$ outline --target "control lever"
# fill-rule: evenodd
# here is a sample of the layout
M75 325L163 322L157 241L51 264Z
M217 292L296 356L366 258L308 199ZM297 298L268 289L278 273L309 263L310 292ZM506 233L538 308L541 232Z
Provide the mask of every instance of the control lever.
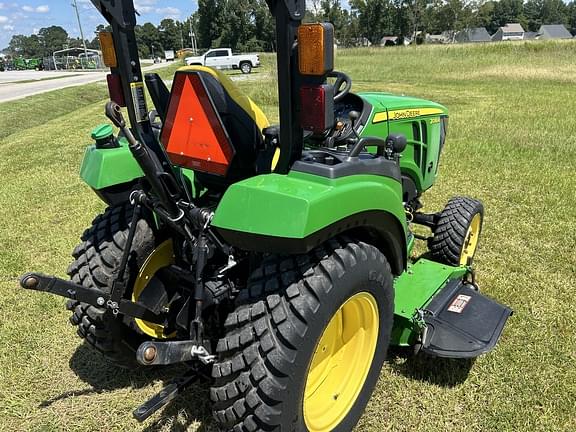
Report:
M183 210L178 207L175 197L179 195L180 189L178 184L172 174L165 171L157 157L154 153L149 151L147 147L138 141L127 126L121 111L121 106L111 101L106 104L105 113L109 120L122 131L128 142L130 151L140 166L155 194L173 222L180 220L184 214Z
M360 113L357 111L354 110L350 111L348 115L351 121L353 130L354 130L357 121L360 117Z

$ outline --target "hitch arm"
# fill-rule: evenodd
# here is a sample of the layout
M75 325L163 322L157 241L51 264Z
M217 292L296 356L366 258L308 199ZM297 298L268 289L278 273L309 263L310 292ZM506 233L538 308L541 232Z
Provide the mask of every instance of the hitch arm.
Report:
M129 301L125 299L121 299L118 303L113 301L110 295L98 289L85 287L81 285L52 276L48 276L37 273L27 273L21 277L20 282L21 287L25 289L46 292L92 305L92 306L104 309L111 309L115 315L119 313L136 318L142 319L146 321L158 324L164 324L165 318L165 313L158 314L140 304Z

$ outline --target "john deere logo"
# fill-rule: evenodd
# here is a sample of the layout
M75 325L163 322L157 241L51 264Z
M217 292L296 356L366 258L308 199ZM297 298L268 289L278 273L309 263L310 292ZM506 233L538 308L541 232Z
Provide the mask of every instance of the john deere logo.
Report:
M392 121L410 119L424 116L433 115L438 115L443 113L442 109L436 108L418 108L414 109L410 109L387 111L376 114L373 119L373 123L377 123L389 120Z

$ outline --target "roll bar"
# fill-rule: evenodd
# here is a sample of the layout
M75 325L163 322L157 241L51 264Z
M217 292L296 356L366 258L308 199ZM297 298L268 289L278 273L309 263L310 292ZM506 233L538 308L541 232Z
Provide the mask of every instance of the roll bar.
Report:
M300 158L303 142L303 131L299 124L300 102L299 90L300 76L298 69L296 37L297 29L305 15L305 0L265 0L276 22L278 85L280 124L280 146L281 152L276 172L287 173L294 161ZM90 0L111 26L114 37L114 42L118 64L111 72L120 76L130 122L133 132L137 139L146 144L157 156L166 170L173 170L162 146L155 138L146 111L146 104L143 88L144 79L142 75L134 29L136 25L136 13L133 0Z

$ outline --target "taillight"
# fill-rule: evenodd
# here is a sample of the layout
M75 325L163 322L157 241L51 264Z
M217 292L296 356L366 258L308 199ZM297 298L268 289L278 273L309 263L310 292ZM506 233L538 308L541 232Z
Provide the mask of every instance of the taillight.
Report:
M303 129L317 133L321 133L333 126L334 120L334 111L333 106L334 90L332 85L325 84L314 86L302 86L300 90L301 106L302 106L300 122Z
M180 72L176 74L165 123L161 135L161 139L172 162L177 165L203 172L225 176L234 155L234 151L227 133L199 74L193 73Z
M127 107L126 106L120 75L116 74L107 74L107 81L110 99L112 101L123 107Z

